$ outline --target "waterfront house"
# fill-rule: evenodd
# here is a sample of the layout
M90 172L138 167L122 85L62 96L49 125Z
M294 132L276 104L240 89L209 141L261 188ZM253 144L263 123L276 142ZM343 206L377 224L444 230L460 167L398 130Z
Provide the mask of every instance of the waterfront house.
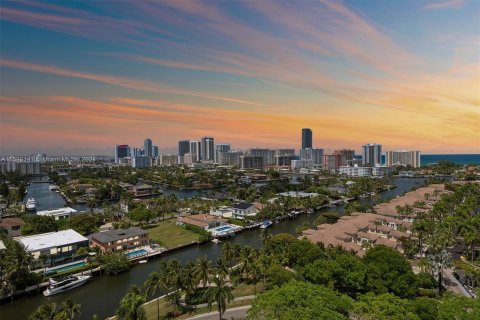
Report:
M0 221L0 230L4 229L9 237L16 237L21 235L21 229L25 224L25 223L22 219L14 217L8 217L6 218L1 218Z
M55 218L55 220L59 220L68 218L72 216L72 214L78 213L76 212L78 211L70 207L66 207L62 208L49 210L37 211L36 214L40 216L50 216Z
M149 243L149 239L148 232L142 229L135 227L131 227L127 229L118 229L105 231L92 234L88 236L90 242L90 246L93 248L98 247L104 253L108 253L130 249L141 246L148 245Z
M226 219L216 216L205 214L198 214L194 215L184 216L177 218L177 225L191 225L199 227L206 230L224 225L228 222Z
M151 185L145 184L138 184L140 185L135 185L133 188L134 194L136 197L141 196L151 195L153 192L153 188Z
M258 212L259 211L257 207L255 204L244 202L237 204L233 206L233 214L235 219L243 220L254 217Z
M45 257L45 261L46 265L54 265L62 261L67 261L75 258L76 252L79 248L88 248L88 239L72 229L68 229L60 231L28 236L18 237L13 239L19 242L25 247L26 251L32 255L35 260L40 261L41 256Z

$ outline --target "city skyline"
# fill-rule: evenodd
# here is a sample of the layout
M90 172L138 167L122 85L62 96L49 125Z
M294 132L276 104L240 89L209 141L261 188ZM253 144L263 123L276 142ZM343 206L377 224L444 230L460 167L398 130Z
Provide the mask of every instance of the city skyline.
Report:
M480 2L464 0L373 2L323 0L303 6L290 2L146 2L128 3L90 2L84 3L48 2L3 2L0 11L0 80L2 84L0 102L0 155L42 153L56 154L111 154L114 143L139 146L145 137L151 138L160 149L160 153L176 149L177 142L189 136L196 139L212 135L217 143L228 143L236 148L263 147L300 147L299 129L312 128L313 145L328 150L348 148L358 151L367 142L379 142L385 150L404 149L421 150L425 154L460 153L480 153L480 65L478 59L480 43L478 14Z

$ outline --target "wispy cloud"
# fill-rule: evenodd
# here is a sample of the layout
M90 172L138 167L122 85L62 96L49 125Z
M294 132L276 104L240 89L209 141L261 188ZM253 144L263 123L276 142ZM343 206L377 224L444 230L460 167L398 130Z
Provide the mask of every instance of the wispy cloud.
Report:
M29 63L21 61L6 59L0 59L0 65L6 67L56 75L77 78L86 79L113 85L142 91L159 92L177 95L191 96L201 98L254 106L269 106L266 104L237 98L217 96L204 93L192 92L182 89L164 85L130 78L97 74L78 71L46 65Z
M462 8L465 4L466 0L436 0L431 3L428 4L423 7L426 10L451 9L457 9Z

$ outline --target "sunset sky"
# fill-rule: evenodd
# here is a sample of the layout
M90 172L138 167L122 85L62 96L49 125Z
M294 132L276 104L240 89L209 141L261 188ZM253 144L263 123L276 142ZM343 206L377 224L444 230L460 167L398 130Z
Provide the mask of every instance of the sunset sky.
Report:
M217 143L231 143L233 148L260 147L300 147L301 127L313 128L314 146L331 150L345 147L357 150L365 143L381 143L385 150L405 148L420 150L424 153L480 153L480 0L409 1L320 1L209 1L133 2L119 1L56 2L4 1L0 2L0 155L20 155L42 152L53 154L113 154L113 144L142 145L144 137L150 137L162 152L176 152L177 140L214 136Z

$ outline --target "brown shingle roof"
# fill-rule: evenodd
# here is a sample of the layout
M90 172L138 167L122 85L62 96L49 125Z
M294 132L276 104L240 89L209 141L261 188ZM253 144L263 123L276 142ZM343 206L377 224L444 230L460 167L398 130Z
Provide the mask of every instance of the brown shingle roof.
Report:
M10 217L6 218L2 218L0 221L0 227L8 228L9 227L17 226L21 226L25 225L25 223L22 219L14 217Z

